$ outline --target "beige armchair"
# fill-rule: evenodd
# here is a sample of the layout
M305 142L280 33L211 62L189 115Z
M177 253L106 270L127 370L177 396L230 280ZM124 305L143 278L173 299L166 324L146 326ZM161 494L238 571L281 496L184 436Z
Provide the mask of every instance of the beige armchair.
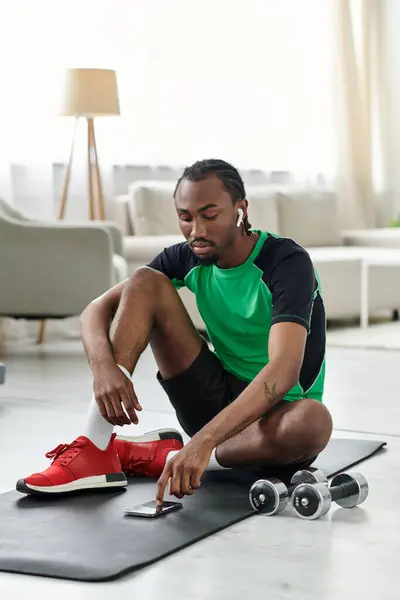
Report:
M119 229L114 223L102 222L78 223L62 222L42 222L31 220L8 205L4 200L0 200L0 317L37 319L64 318L79 315L91 300L128 276L127 264L122 254L122 235ZM39 335L39 343L43 337L43 329Z

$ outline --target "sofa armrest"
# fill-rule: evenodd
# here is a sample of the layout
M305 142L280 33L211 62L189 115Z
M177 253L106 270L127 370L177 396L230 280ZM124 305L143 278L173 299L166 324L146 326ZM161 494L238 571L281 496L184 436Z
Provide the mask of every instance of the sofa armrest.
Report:
M78 227L82 225L89 227L94 227L99 226L107 228L111 237L114 251L114 253L123 256L123 234L122 229L118 224L118 222L110 221L91 221L83 223L82 221L76 222L68 220L64 221L41 221L34 219L28 217L19 211L16 210L2 199L0 197L0 215L3 214L5 218L20 222L31 223L62 227L69 226Z
M61 228L66 227L74 227L99 228L106 229L109 234L112 243L113 253L123 257L123 234L119 225L113 221L102 221L98 220L85 222L80 221L76 222L68 220L69 221L50 221L50 227L57 227Z
M129 210L129 206L131 199L130 195L129 194L125 195L118 195L111 199L109 204L110 210L110 215L113 221L114 221L118 224L122 231L123 235L128 236L133 235L134 233Z
M119 225L112 221L104 221L100 222L97 222L97 225L106 228L109 233L111 237L113 248L114 254L121 256L123 256L123 234L121 229Z
M347 230L342 231L343 244L349 246L387 247L391 247L400 248L400 228L392 228L379 228Z
M80 314L87 304L112 286L114 282L113 261L113 250L110 236L106 228L89 226L51 225L0 220L0 254L3 258L0 264L0 315L15 316L19 315L56 316L68 316Z

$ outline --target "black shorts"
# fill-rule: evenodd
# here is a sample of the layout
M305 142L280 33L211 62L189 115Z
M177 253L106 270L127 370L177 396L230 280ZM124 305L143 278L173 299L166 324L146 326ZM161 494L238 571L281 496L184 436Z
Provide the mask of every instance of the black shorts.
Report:
M225 370L217 356L210 350L205 339L201 351L190 367L183 373L168 380L163 380L158 372L157 377L176 412L178 421L188 436L192 437L228 405L236 399L247 386L249 382L240 379L231 373ZM306 469L314 462L317 457L311 459L285 466L291 474L301 468ZM275 410L285 401L281 401L271 411Z
M239 396L241 392L245 389L249 382L241 380L231 373L225 370L217 356L210 350L205 339L202 348L198 356L187 370L181 374L168 380L163 380L158 372L157 377L175 410L179 422L186 433L191 437L201 429L229 404Z

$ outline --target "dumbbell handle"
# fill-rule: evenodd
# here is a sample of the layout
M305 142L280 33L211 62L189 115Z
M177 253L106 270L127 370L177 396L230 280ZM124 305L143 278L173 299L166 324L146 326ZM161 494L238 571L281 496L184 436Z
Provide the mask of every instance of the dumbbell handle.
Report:
M330 492L332 500L336 501L350 496L359 494L360 489L358 484L354 481L349 481L336 486L329 488L329 492Z
M290 497L295 489L299 486L299 482L298 482L294 484L290 484L286 486L287 488L289 498Z
M328 484L328 480L324 474L324 473L318 470L308 472L307 471L303 472L301 479L295 482L296 483L291 483L287 485L288 496L291 497L293 491L297 488L300 483L305 483L314 484L318 482ZM313 477L313 473L317 474Z

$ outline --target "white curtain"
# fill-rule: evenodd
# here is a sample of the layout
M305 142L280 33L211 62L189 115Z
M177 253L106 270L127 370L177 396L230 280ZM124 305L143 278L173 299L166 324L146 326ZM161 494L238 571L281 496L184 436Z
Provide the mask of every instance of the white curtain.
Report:
M338 194L342 227L347 228L374 227L379 223L384 207L385 195L387 188L387 156L385 140L386 130L390 125L387 121L386 102L386 84L382 75L386 72L382 50L385 33L382 21L384 3L376 0L334 0L334 54L335 142L336 153L335 162L335 184Z
M65 67L100 67L117 69L122 116L96 121L96 132L106 197L115 193L114 165L170 165L178 168L200 158L220 156L242 169L260 169L264 171L287 171L300 180L312 181L321 176L331 181L335 167L335 153L332 80L333 25L331 0L248 0L236 3L230 0L65 0L8 0L0 4L0 54L2 62L2 87L0 95L0 195L35 216L53 218L60 191L60 178L55 176L54 164L67 162L74 122L56 116L61 78ZM75 201L69 204L69 216L86 216L87 196L84 122L78 134L78 152L75 157L70 192Z

